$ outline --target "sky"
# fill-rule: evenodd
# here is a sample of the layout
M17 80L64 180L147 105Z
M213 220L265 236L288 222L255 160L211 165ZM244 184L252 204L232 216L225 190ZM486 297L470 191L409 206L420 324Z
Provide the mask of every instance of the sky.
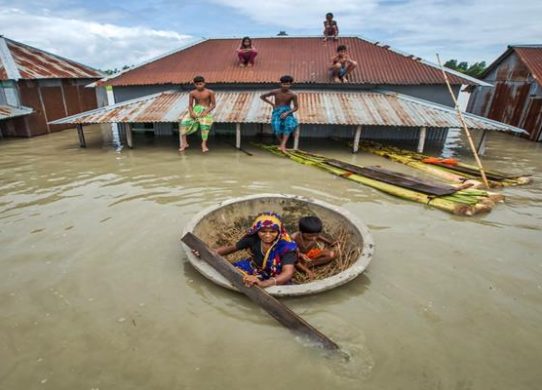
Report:
M452 58L471 63L479 61L493 62L511 44L542 44L542 0L341 0L192 0L118 1L113 5L108 1L54 0L42 1L26 0L10 1L0 0L0 35L62 56L102 70L137 64L184 46L200 38L255 36L275 36L280 30L294 36L315 36L321 34L324 15L333 11L342 35L353 35L390 45L393 49L415 55L435 63L437 52L444 61Z

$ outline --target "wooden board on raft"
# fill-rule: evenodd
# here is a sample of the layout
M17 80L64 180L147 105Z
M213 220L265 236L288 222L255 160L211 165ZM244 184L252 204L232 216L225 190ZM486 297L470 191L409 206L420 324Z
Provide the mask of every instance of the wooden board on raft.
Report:
M460 165L452 165L441 163L435 162L431 162L430 165L434 165L442 167L452 171L468 174L472 176L480 177L480 173L478 169ZM516 179L520 176L494 172L490 171L486 171L486 177L490 180L500 181L508 179Z
M415 190L415 191L430 195L439 196L450 195L458 191L456 187L444 184L430 182L416 178L412 176L392 171L378 167L361 167L333 159L326 159L325 163L338 168L344 169L350 172L364 176L375 180L405 188Z
M325 348L331 350L339 350L339 346L300 317L285 305L270 295L265 290L258 286L246 287L243 281L243 275L230 263L225 259L210 250L206 244L192 233L187 233L181 240L192 249L198 251L201 259L205 261L230 282L242 293L256 303L284 326L292 330L308 337Z

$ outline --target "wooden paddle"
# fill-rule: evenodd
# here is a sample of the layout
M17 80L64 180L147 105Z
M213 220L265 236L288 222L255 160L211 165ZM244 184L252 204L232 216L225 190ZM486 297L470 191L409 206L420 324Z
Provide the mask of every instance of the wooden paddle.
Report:
M247 287L243 281L243 275L230 263L222 257L210 250L206 244L192 233L188 233L180 240L192 249L198 252L201 259L205 261L230 282L241 292L262 308L269 314L284 326L295 332L305 335L325 348L329 350L339 350L339 346L300 317L285 305L273 297L260 287L255 285L251 287Z

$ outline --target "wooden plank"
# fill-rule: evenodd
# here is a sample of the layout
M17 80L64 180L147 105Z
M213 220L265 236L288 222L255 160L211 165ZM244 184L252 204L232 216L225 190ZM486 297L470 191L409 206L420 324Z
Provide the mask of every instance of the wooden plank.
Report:
M324 162L329 165L349 171L349 172L357 174L386 183L409 189L431 195L440 196L453 194L459 190L453 186L427 181L408 175L392 171L377 167L361 167L343 162L338 160L329 159Z
M84 136L83 127L81 124L77 124L76 126L80 144L81 149L82 148L86 148L86 141Z
M246 287L243 281L243 275L230 263L222 257L211 251L206 244L192 233L187 233L181 240L192 249L198 251L201 259L206 262L229 281L240 291L270 314L274 318L284 326L294 331L307 336L327 349L338 350L339 346L334 342L309 324L286 306L270 295L263 289L258 286Z

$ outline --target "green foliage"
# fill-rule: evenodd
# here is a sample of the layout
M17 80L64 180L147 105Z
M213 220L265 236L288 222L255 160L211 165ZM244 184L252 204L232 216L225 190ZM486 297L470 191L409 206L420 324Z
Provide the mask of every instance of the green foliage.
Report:
M468 62L464 61L458 63L457 59L452 59L447 61L444 65L446 67L460 72L473 77L477 77L487 68L486 61L476 62L469 66Z
M133 67L133 65L129 66L128 65L124 65L121 69L116 68L112 69L101 70L101 72L105 74L106 76L110 76L118 73L125 70L131 68L129 67Z

